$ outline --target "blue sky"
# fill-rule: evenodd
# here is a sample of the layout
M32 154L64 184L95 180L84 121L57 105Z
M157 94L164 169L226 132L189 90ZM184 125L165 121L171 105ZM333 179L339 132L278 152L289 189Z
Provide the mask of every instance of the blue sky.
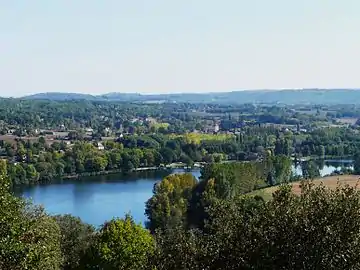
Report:
M360 1L356 0L222 0L73 0L0 0L0 96L18 96L39 92L77 92L82 93L131 92L154 93L225 91L247 89L301 88L318 87L330 88L341 87L360 87L359 65L360 61Z

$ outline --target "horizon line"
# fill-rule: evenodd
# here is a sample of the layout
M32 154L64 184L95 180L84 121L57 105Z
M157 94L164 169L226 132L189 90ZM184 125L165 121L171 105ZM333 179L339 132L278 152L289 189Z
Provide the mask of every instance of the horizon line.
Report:
M169 92L165 93L153 92L118 92L96 93L74 92L69 91L69 92L54 91L42 92L36 92L31 94L27 94L15 97L16 96L0 96L0 97L5 98L19 98L42 94L74 94L83 95L98 96L102 96L112 94L123 94L144 95L142 96L151 95L166 95L189 94L219 94L237 92L241 92L272 91L290 91L313 90L360 90L360 87L340 87L328 88L312 87L307 88L267 88L259 89L261 88L247 89L226 90L224 91L219 90L217 91L213 91L205 92L207 91L197 92L186 92L188 91L180 92Z

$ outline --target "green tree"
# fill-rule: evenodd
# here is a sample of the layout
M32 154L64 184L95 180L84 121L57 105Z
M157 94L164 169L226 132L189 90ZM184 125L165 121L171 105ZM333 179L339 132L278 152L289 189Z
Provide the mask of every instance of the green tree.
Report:
M273 194L273 199L265 203L260 197L242 196L227 200L215 200L209 208L207 222L203 231L186 230L179 228L161 231L161 235L157 236L156 269L284 269L358 269L360 265L360 192L353 187L339 187L334 190L330 190L323 186L316 186L308 182L302 182L301 187L301 194L297 195L292 192L291 186L283 186Z
M34 207L21 199L14 196L10 191L10 183L7 173L7 165L4 160L0 160L0 269L12 269L16 270L29 269L39 270L52 269L60 269L61 260L60 239L60 233L59 228L55 222L49 217L44 212L41 208Z
M360 174L360 152L359 152L355 154L354 157L354 173L356 174Z
M28 182L33 184L38 182L40 176L36 169L35 169L34 165L30 164L29 164L25 167L26 173L26 175Z
M322 144L321 146L320 144L319 149L318 155L323 158L325 157L325 148Z
M63 263L62 265L63 269L81 269L82 265L82 259L92 244L95 238L95 229L90 225L82 222L80 218L69 215L58 215L53 217L61 229L61 247L63 258Z
M27 264L29 265L27 269L50 270L59 270L62 263L62 256L60 243L61 241L60 228L53 218L45 214L43 209L38 207L32 207L25 212L25 220L28 222L27 229L22 238L22 239L26 239L25 241L28 252L26 256L29 261Z
M302 165L302 173L304 178L307 179L314 179L320 176L320 173L318 165L314 162L314 161L310 160L306 162L303 162Z
M160 182L154 186L153 195L147 202L145 212L149 220L147 227L152 231L158 228L173 227L183 224L186 220L186 214L188 206L188 201L190 198L192 188L196 185L196 179L190 174L175 174L166 177Z
M35 164L36 168L36 169L39 173L39 181L46 182L51 182L54 178L56 176L56 172L54 167L52 163L48 162L39 162Z
M17 160L21 162L26 160L26 153L27 153L25 149L23 144L22 143L18 143L17 145L16 156Z
M106 158L101 156L93 156L86 160L86 167L85 167L87 171L95 172L104 171L108 163Z
M171 149L166 147L166 148L161 149L160 152L160 153L163 158L163 162L167 164L171 164L174 161L175 157L174 151Z
M41 136L38 140L38 143L43 146L44 146L46 142L44 137Z
M268 182L270 181L269 176L270 174L273 178L273 179L276 184L280 184L289 182L290 179L292 174L292 162L290 158L284 155L280 155L276 156L271 156L267 157L266 163L267 169L269 172L267 176L268 176Z
M9 175L11 179L12 184L15 185L28 184L28 181L26 172L22 164L23 163L18 163L18 164L10 166L9 167Z
M150 233L140 225L135 224L134 220L128 215L123 219L114 219L104 224L100 230L93 248L91 256L93 256L93 264L97 265L100 269L113 269L136 270L147 269L149 266L149 259L153 254L155 245L154 244L154 240Z
M264 174L263 165L262 163L252 162L241 162L235 163L217 163L211 164L202 169L201 175L201 179L206 181L210 179L215 179L215 190L218 198L225 198L228 196L234 196L252 191L260 184L264 184L266 179Z

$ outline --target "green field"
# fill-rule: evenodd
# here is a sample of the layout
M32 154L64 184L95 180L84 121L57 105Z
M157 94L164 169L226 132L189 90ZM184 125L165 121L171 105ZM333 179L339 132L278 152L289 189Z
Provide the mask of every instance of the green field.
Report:
M186 141L191 142L197 144L199 144L204 141L225 141L234 139L235 136L231 134L209 134L191 133L186 133L188 134L178 135L170 135L170 137L171 139L176 138L185 138Z

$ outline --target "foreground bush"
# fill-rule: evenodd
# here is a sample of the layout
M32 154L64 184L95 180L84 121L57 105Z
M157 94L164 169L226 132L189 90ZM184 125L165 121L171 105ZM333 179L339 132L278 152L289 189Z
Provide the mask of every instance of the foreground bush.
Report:
M157 269L360 269L360 194L355 188L345 187L339 187L335 190L329 190L323 186L316 187L304 182L300 196L293 194L290 187L285 186L275 193L272 201L266 202L258 198L248 197L239 197L233 200L218 200L208 208L209 218L203 231L194 230L186 231L180 228L164 231L158 236L159 249L156 262Z
M60 228L54 220L44 213L43 209L35 207L21 199L15 197L10 191L9 186L10 182L7 173L7 165L4 160L0 160L0 269L19 270L25 269L42 270L48 269L53 270L59 269L62 262L60 243Z
M147 208L156 222L153 234L138 224L129 216L107 222L97 231L72 216L49 217L41 208L35 207L12 195L9 190L5 163L0 160L0 269L20 270L25 269L43 270L72 269L97 269L162 270L173 269L177 270L192 269L198 270L239 269L360 269L360 192L354 187L340 186L332 190L303 181L300 195L294 194L290 186L283 186L273 194L272 200L266 202L260 197L233 194L231 185L227 186L231 196L218 196L215 180L211 179L198 185L188 176L166 178L164 183L157 186L153 199L148 203ZM193 222L191 227L182 222L190 219L199 212L200 223ZM200 207L194 207L193 203L200 204Z

